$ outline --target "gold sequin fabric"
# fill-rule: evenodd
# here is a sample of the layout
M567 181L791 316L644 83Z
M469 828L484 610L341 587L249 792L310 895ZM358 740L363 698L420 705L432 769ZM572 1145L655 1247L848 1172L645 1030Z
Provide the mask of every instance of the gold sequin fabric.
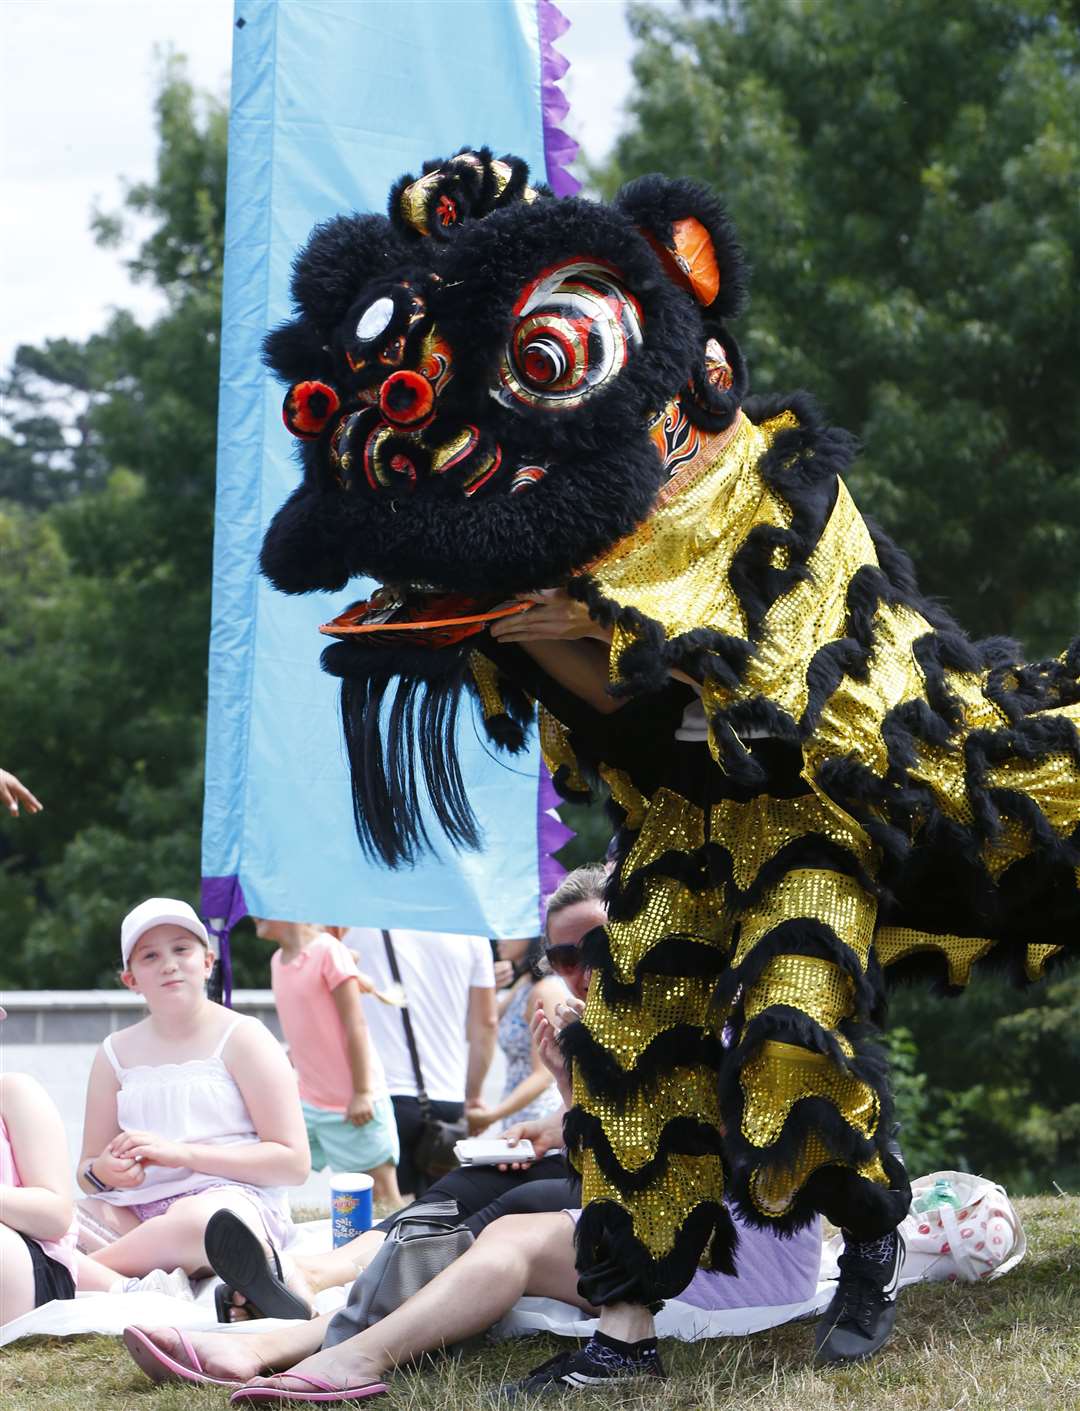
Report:
M701 630L744 643L746 658L736 685L706 673L700 684L713 757L722 772L732 767L732 738L741 739L742 708L766 703L778 733L799 740L807 786L869 872L877 870L867 853L884 838L902 862L902 847L917 841L931 814L938 813L973 837L966 851L980 855L990 889L1005 897L1010 868L1041 852L1027 815L1000 802L1010 793L1022 795L1063 843L1080 828L1080 705L1054 703L1076 694L1067 659L1006 671L974 665L978 652L959 653L928 617L906 581L894 581L842 479L822 467L821 443L792 410L754 424L744 418L711 448L705 437L693 465L670 482L649 519L589 569L600 602L617 617L609 660L611 679L624 685L643 672L643 653L656 655L663 669L701 670ZM755 533L778 535L769 573L794 563L796 540L780 540L798 530L801 534L802 575L783 583L752 622L736 566ZM818 473L835 487L828 511L810 528L792 512L806 483ZM721 844L737 825L738 805L724 804L711 834ZM1037 673L1043 697L1019 702L1019 681ZM976 916L953 916L950 934L974 936ZM1022 712L1046 731L1032 742L1016 719ZM1015 693L1011 712L1005 709L999 691ZM804 435L799 443L780 440L795 429ZM1058 729L1064 744L1053 745L1049 729ZM749 876L753 857L739 871Z
M1064 846L1080 822L1080 771L1069 743L1011 746L1017 707L1004 708L1000 692L1020 679L972 665L973 651L944 638L877 546L841 480L821 467L831 451L789 411L756 425L743 417L710 451L710 439L664 489L650 518L590 569L591 610L614 617L610 680L629 687L675 670L698 675L712 761L722 785L694 803L673 786L642 788L632 766L588 762L606 777L635 837L621 863L602 976L594 977L583 1022L588 1042L575 1050L575 1101L603 1138L574 1152L588 1202L614 1202L632 1214L634 1244L655 1261L668 1256L686 1219L723 1190L722 1158L683 1151L689 1130L713 1134L743 1208L767 1222L789 1219L811 1174L826 1166L843 1167L872 1186L888 1186L882 1069L865 1044L879 970L925 952L938 956L953 985L963 985L996 944L961 912L939 935L891 913L882 925L871 879L897 867L935 812L966 838L964 857L982 859L988 887L1007 890L1011 868L1039 846L1023 811L997 811L996 798L1022 795ZM798 744L804 794L773 797L753 751L762 734ZM1037 979L1064 939L1033 934L1020 956L1028 978ZM551 719L541 729L551 766L576 777L566 732ZM1062 740L1080 723L1080 705L1052 706L1040 713ZM833 479L830 494L809 493L817 473ZM742 551L771 543L770 558ZM710 1055L691 1064L688 1049Z

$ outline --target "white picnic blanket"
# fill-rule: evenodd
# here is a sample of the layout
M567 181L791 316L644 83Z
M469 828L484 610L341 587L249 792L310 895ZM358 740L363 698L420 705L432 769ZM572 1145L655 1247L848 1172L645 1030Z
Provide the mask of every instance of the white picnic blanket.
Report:
M128 1325L177 1327L187 1330L210 1329L243 1333L268 1329L271 1319L224 1325L217 1322L213 1294L217 1278L199 1281L192 1286L193 1300L144 1289L128 1293L80 1293L73 1299L52 1301L0 1327L0 1346L31 1336L66 1336L93 1332L119 1335ZM666 1303L657 1320L659 1335L687 1340L747 1334L812 1314L825 1306L832 1294L832 1284L824 1281L813 1298L800 1304L712 1313L673 1300ZM525 1297L493 1331L496 1337L505 1338L540 1332L576 1337L587 1335L596 1324L578 1308L553 1299ZM327 1251L332 1243L329 1220L300 1223L297 1241L290 1246L290 1254ZM331 1312L344 1304L348 1289L344 1287L327 1290L315 1298L318 1312Z
M217 1278L201 1281L193 1286L193 1300L145 1290L117 1294L86 1293L48 1303L0 1327L0 1346L28 1336L63 1336L93 1332L118 1335L130 1324L230 1331L240 1334L268 1329L273 1319L221 1325L216 1320L213 1293ZM815 1295L799 1304L708 1311L674 1300L667 1301L657 1317L657 1334L686 1341L746 1335L819 1313L831 1299L837 1278L841 1239L838 1235L823 1243L818 1285ZM575 1337L587 1336L597 1325L574 1306L553 1299L524 1297L493 1331L495 1337L504 1338L542 1332ZM909 1248L909 1258L901 1278L901 1286L924 1280L941 1280L970 1277L954 1259L944 1257L950 1246L946 1243L928 1254L918 1252L926 1242L927 1216L910 1213L901 1227ZM300 1223L289 1253L319 1253L331 1249L330 1220ZM1015 1228L1012 1247L1000 1249L998 1273L1005 1273L1024 1257L1027 1241L1003 1190L982 1182L994 1194L994 1203L1006 1209ZM319 1313L334 1311L343 1305L349 1289L342 1287L324 1291L314 1300ZM917 1191L930 1188L938 1176L949 1176L958 1184L980 1180L951 1173L934 1173L912 1183Z

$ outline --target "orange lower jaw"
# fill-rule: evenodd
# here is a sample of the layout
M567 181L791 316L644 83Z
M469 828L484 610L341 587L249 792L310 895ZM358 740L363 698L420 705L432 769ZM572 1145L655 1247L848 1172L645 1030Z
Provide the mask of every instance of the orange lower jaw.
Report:
M484 631L491 622L526 611L532 606L531 602L486 599L436 591L410 592L404 600L397 600L384 590L370 600L357 603L319 629L321 633L343 640L382 645L397 643L436 649L452 645Z

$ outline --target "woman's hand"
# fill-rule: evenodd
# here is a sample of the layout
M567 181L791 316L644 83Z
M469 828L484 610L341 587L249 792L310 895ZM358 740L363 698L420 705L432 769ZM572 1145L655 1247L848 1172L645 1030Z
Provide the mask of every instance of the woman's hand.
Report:
M498 1170L524 1170L533 1164L533 1159L539 1159L552 1150L560 1150L564 1144L562 1127L564 1111L552 1115L515 1124L505 1129L501 1136L512 1146L523 1140L531 1141L536 1157L518 1162L500 1163Z
M110 1146L98 1156L93 1158L91 1163L95 1177L109 1188L120 1190L134 1189L144 1183L145 1175L141 1164L130 1155L120 1156L113 1153Z
M475 1137L491 1126L496 1119L496 1115L481 1099L474 1099L467 1102L465 1108L465 1115L468 1123L470 1135Z
M586 1006L586 1002L573 996L569 996L557 1003L554 1008L554 1028L559 1031L581 1018Z
M611 640L611 631L593 620L583 604L569 596L564 589L546 589L520 596L519 601L530 601L536 605L527 611L496 620L490 627L492 638L508 643L544 640L570 640L582 638L594 638L606 642Z
M557 1031L541 1006L537 1006L531 1022L531 1028L533 1039L542 1062L557 1083L566 1082L567 1076L565 1062L557 1038Z
M188 1145L160 1137L153 1133L140 1131L123 1132L110 1143L109 1149L115 1157L126 1157L145 1164L174 1168L191 1166L191 1154Z

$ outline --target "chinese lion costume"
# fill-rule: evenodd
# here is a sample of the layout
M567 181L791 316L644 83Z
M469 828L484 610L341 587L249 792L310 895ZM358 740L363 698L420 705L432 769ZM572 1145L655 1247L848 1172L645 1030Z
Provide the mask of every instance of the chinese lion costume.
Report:
M856 450L803 393L748 401L746 366L727 324L744 303L744 260L723 208L706 188L653 175L628 184L608 205L529 188L523 163L482 150L435 162L393 187L387 215L340 216L317 227L293 266L294 318L268 335L267 362L288 386L283 417L302 442L303 479L267 530L260 567L281 591L338 590L359 574L386 587L333 624L323 666L339 678L358 832L365 847L391 865L411 862L428 841L418 797L459 846L478 842L452 743L459 701L473 691L493 740L513 751L537 706L541 744L559 790L573 798L606 784L618 827L606 927L586 938L593 979L583 1020L565 1033L576 1099L565 1132L585 1190L577 1244L582 1293L595 1303L658 1300L684 1287L699 1260L731 1271L734 1234L723 1198L751 1222L790 1231L822 1211L847 1229L892 1230L907 1208L910 1190L895 1151L886 1065L874 1042L887 967L963 987L976 964L996 964L1021 982L1037 978L1080 922L1080 646L1058 659L1025 666L1008 640L971 641L918 590L909 559L859 514L841 478ZM503 603L559 585L610 635L610 691L621 709L599 712L486 628Z

